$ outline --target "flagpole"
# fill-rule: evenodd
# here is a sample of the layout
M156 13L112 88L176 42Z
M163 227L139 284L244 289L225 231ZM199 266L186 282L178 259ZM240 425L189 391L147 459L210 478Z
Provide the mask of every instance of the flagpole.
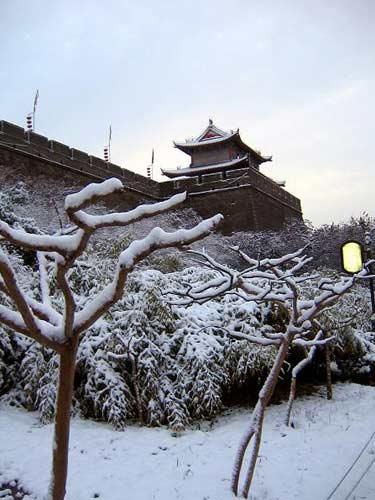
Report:
M146 170L146 174L148 178L153 179L153 174L154 156L154 149L152 149L151 163L147 166Z
M109 162L111 162L111 145L112 129L110 124L109 129L109 139L108 143L109 155Z
M33 131L35 131L36 126L35 128L36 120L35 122L36 110L37 104L39 96L39 90L37 89L34 100L33 113Z
M153 179L153 175L154 161L154 149L153 147L152 151L151 172L151 179Z

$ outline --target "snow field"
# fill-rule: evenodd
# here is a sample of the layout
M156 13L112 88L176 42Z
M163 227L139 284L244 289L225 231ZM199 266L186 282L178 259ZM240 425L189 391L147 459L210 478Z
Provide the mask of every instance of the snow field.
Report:
M235 450L250 418L251 409L230 409L212 423L204 421L176 437L165 428L144 428L129 426L122 432L114 431L109 425L74 418L72 422L68 485L66 500L89 500L95 498L106 500L227 500L235 498L230 491L230 477ZM374 430L375 388L353 384L336 384L334 388L334 399L328 402L324 397L324 388L314 395L296 400L292 417L295 428L287 428L282 424L286 409L286 404L272 406L267 410L263 440L250 498L254 500L325 500L352 463ZM41 426L35 414L1 405L0 410L0 483L16 479L38 500L42 500L48 486L52 440L52 425ZM348 476L346 483L333 499L344 499L346 493L373 458L375 442L370 442L358 465L361 470ZM371 499L375 498L375 467L372 467L351 498Z

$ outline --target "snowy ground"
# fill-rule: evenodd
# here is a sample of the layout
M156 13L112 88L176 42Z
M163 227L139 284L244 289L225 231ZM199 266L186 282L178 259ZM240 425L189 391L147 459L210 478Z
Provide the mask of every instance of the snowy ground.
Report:
M107 425L75 419L72 424L71 447L67 500L86 500L97 498L104 500L226 500L234 498L230 492L230 476L235 450L249 419L250 410L227 411L211 428L208 422L201 423L201 429L189 430L175 438L168 430L130 427L124 432L116 432ZM375 388L351 384L335 385L333 401L328 401L318 394L297 400L294 409L295 428L286 428L282 423L285 413L285 405L271 407L266 418L264 437L252 490L252 500L325 500L346 472L375 430ZM2 406L0 410L0 483L17 478L39 500L47 490L50 461L52 426L40 426L35 414ZM353 493L346 497L358 479L375 458L375 438L373 438L351 472L332 498L334 500L375 499L375 465L373 465Z

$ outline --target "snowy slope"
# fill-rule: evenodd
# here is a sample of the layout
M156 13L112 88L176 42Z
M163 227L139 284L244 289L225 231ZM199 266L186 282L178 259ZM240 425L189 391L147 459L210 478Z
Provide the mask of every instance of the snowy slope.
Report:
M190 429L177 438L164 428L149 428L129 427L123 432L116 432L109 425L74 419L72 424L71 447L67 500L88 500L94 498L105 500L228 500L234 498L229 489L231 468L236 447L249 419L249 409L228 411L211 426L208 422L201 423L199 428ZM264 437L251 494L253 500L307 500L326 499L374 431L375 388L351 384L337 384L334 389L334 401L327 401L320 393L296 401L293 419L296 428L285 428L282 423L286 409L285 404L271 407L267 413ZM47 490L52 436L52 425L40 426L36 414L1 406L0 413L0 483L17 478L40 500ZM353 470L334 498L343 500L353 484L373 458L375 443L372 439L357 465L361 470ZM350 498L375 499L375 466L373 466Z

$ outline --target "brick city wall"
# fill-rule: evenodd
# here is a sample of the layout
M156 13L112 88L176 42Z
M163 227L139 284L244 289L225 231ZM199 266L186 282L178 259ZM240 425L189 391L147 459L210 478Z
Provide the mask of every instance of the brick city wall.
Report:
M120 177L126 188L126 194L115 196L111 205L118 209L127 209L141 202L150 202L164 199L178 192L188 191L188 198L184 206L193 208L204 218L220 212L225 216L225 221L221 229L225 233L255 229L276 229L291 218L302 218L300 201L253 167L229 171L224 176L220 173L209 174L190 178L182 178L160 183L66 145L33 132L25 131L22 127L0 120L0 173L24 180L35 191L43 184L48 184L51 190L55 190L57 199L62 199L70 191L92 182L112 177Z

